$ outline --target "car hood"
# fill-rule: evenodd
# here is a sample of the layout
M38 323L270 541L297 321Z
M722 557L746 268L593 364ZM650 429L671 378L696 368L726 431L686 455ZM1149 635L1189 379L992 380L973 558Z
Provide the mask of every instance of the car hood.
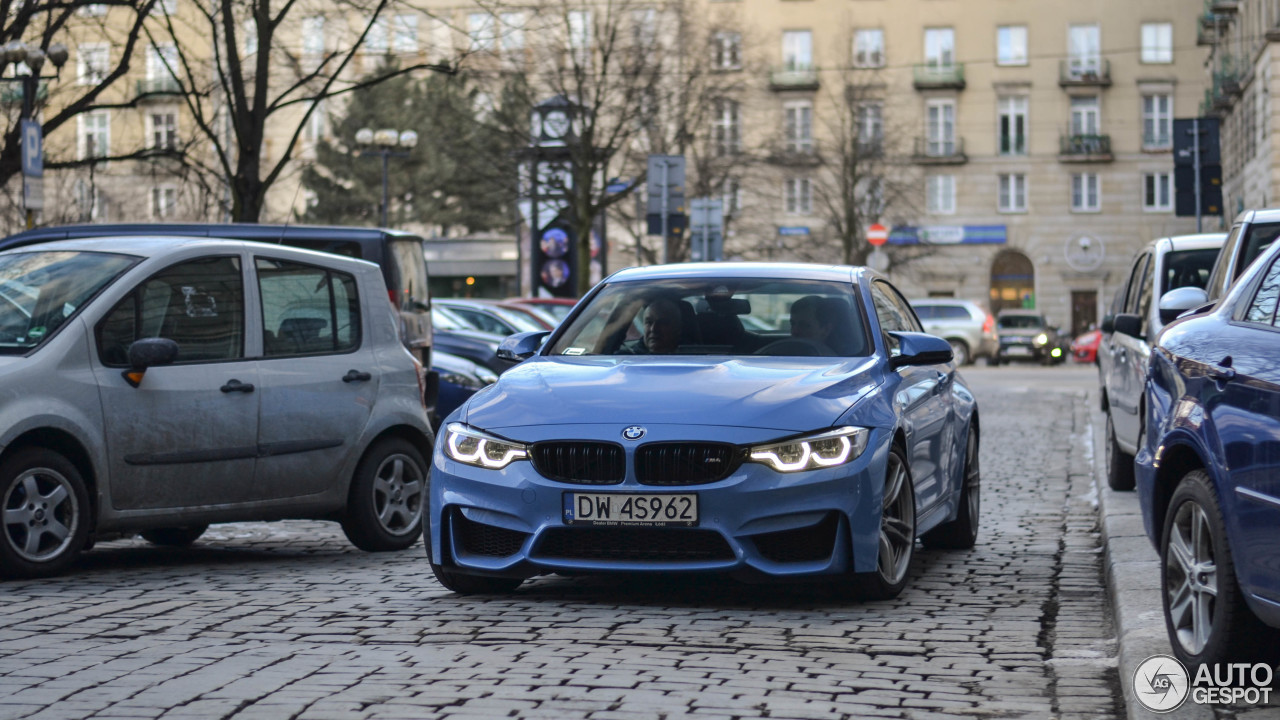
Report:
M881 382L874 358L853 358L832 363L831 358L621 358L617 357L569 358L536 356L503 374L497 383L473 397L464 416L467 424L484 429L517 428L531 425L621 423L735 426L799 432L829 427L859 399Z

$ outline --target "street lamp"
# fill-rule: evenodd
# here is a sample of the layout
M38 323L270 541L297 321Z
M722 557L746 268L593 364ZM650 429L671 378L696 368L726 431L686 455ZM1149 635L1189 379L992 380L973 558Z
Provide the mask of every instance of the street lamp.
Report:
M8 77L0 77L0 81L21 83L22 93L22 104L20 118L22 150L25 158L29 149L25 145L30 141L40 144L41 140L38 123L33 132L26 129L27 122L34 116L34 108L40 79L50 79L57 76L41 76L40 72L46 60L52 63L58 72L68 60L69 52L63 43L51 43L47 49L15 40L0 46L0 74L10 64L25 64L29 71L25 74ZM34 210L42 205L40 180L38 172L30 176L24 171L24 202L27 208L25 226L29 229L34 226ZM24 158L24 170L29 166ZM33 191L27 187L38 188Z
M355 140L360 149L359 156L380 156L382 160L382 192L380 210L380 227L388 226L389 189L389 157L409 157L411 149L417 145L418 134L411 130L382 129L360 128L355 135ZM398 152L396 148L404 148Z

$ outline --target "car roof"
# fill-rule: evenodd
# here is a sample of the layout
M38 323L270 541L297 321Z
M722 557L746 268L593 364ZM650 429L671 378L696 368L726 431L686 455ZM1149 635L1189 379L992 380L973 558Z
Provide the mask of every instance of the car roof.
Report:
M1269 223L1280 222L1280 208L1269 208L1265 209L1247 210L1237 215L1234 222L1237 223L1245 222L1252 223Z
M262 248L303 258L318 258L327 261L340 260L375 267L376 265L364 260L288 246L232 239L186 236L148 235L124 235L52 241L33 246L22 246L2 251L5 255L29 252L73 251L118 253L148 258L172 253L179 248L202 247L217 250Z
M921 298L919 299L912 299L908 302L913 305L931 306L948 305L976 305L974 301L958 298Z
M607 278L607 282L626 282L644 280L695 278L742 278L823 280L843 282L855 282L863 278L884 277L867 267L794 263L734 262L708 262L704 263L687 263L628 268L615 272Z
M417 235L402 231L379 228L282 224L228 223L120 223L116 224L85 224L54 226L25 231L0 240L0 248L9 248L70 238L142 236L188 236L233 238L278 244L285 239L302 239L318 241L372 242L390 238L422 239Z
M1158 248L1164 252L1221 248L1227 238L1227 233L1202 233L1160 238L1152 242L1149 247Z

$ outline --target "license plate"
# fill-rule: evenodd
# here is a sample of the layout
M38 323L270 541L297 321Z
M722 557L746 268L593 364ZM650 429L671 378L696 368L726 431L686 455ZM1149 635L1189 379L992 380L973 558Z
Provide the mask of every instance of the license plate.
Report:
M600 493L563 493L563 517L566 525L614 526L696 526L698 522L698 499L696 494L622 494Z
M1005 354L1010 356L1016 355L1023 356L1031 354L1031 349L1024 346L1011 346L1006 349Z

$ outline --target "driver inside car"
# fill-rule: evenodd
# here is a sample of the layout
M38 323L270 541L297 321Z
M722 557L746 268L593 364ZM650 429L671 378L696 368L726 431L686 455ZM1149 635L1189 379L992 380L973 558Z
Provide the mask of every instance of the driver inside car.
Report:
M643 315L643 337L625 342L617 349L618 354L674 354L680 342L682 327L682 314L677 303L669 298L658 298L645 307Z

